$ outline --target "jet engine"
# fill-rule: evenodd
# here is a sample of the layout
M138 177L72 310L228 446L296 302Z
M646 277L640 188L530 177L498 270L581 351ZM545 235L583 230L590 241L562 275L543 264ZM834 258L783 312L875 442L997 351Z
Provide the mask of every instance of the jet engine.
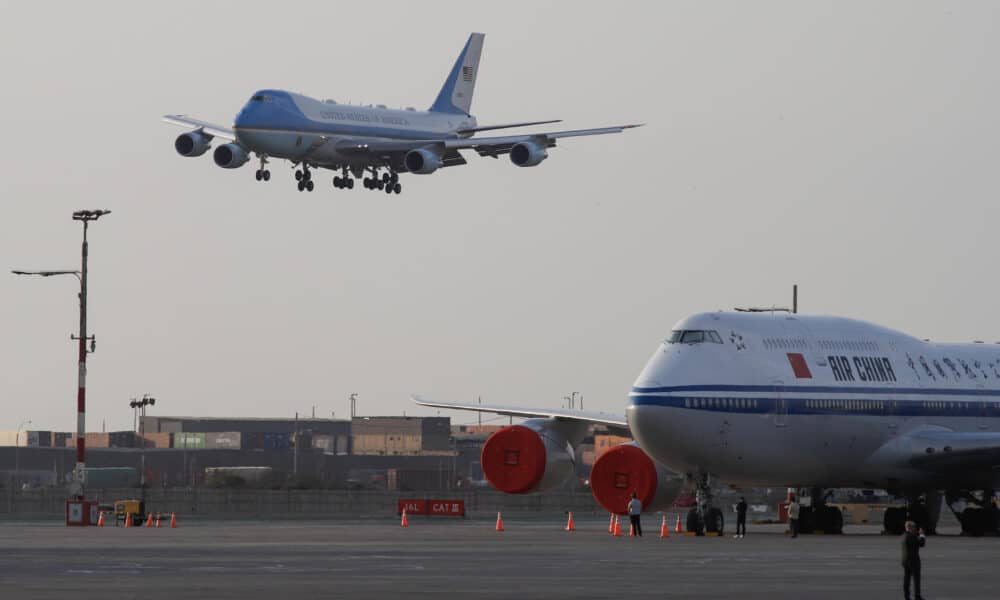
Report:
M510 151L510 158L512 163L520 167L529 167L538 165L548 156L545 147L533 141L526 141L515 144Z
M635 442L612 447L597 458L591 470L590 483L592 493L596 501L609 512L620 514L625 513L632 493L635 492L642 505L644 512L663 510L669 507L679 495L683 485L683 478L667 470L652 460Z
M194 157L201 156L210 148L210 144L212 137L204 134L199 131L194 131L180 134L175 141L175 149L180 155L188 157Z
M522 424L505 427L490 436L482 448L481 465L487 479L495 489L508 493L517 494L550 490L559 486L571 476L575 469L575 454L574 447L586 433L586 423L559 421L551 419L531 419Z
M419 148L407 152L404 158L404 166L408 172L419 174L428 174L434 172L443 165L442 159L440 155L432 150L427 148Z
M250 159L247 153L240 145L233 143L229 143L216 148L213 154L213 158L216 165L223 168L230 169L237 168L246 163Z

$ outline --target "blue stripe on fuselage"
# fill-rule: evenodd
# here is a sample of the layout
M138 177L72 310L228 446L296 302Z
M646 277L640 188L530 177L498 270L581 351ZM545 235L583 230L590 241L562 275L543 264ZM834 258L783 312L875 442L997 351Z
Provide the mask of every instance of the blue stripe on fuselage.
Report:
M885 417L910 416L939 417L1000 418L1000 403L978 400L972 401L950 400L908 400L888 399L800 398L783 396L780 400L783 405L781 414L798 415L876 416ZM764 414L775 413L779 406L779 399L773 396L750 396L710 397L693 395L677 396L667 396L640 394L634 394L629 397L629 406L654 406L726 413ZM774 393L773 387L766 392Z
M828 386L812 386L796 385L794 386L781 386L783 393L863 394L872 395L938 395L959 396L963 395L985 397L1000 397L1000 390L944 388L860 387ZM632 393L643 394L689 392L723 392L772 393L780 386L770 385L737 385L712 384L704 385L669 386L661 387L633 387Z

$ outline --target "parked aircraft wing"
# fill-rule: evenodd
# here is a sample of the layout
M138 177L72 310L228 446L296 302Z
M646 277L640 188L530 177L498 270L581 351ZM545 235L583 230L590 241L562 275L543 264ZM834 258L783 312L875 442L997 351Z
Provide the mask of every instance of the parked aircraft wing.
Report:
M938 472L950 471L979 470L989 471L1000 468L1000 432L958 432L933 430L917 432L909 436L910 449L912 453L910 464L917 468Z
M624 416L601 412L584 411L565 409L530 408L502 405L471 403L457 403L432 401L418 395L412 395L412 399L417 405L440 408L481 412L488 412L508 416L526 418L550 418L579 421L604 425L614 429L628 431L628 425Z
M235 141L235 134L232 129L219 126L183 115L165 115L162 120L169 123L192 129L201 130L208 135L225 139L231 141Z

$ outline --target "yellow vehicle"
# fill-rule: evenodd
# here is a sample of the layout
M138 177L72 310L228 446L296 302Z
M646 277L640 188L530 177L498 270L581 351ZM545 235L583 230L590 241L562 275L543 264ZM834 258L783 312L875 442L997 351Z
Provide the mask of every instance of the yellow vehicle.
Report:
M116 521L116 525L120 522L123 526L128 514L132 514L133 525L141 525L146 516L144 502L136 499L120 500L114 503L114 514Z

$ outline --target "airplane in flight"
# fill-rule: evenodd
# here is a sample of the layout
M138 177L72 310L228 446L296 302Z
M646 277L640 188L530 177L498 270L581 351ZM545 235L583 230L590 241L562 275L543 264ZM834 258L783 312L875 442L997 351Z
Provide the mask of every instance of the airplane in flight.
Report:
M475 138L476 133L560 122L551 120L480 126L470 111L485 34L472 33L429 110L389 109L383 105L360 106L315 99L296 93L274 89L256 91L235 118L232 128L215 125L183 115L164 115L164 121L190 129L175 139L175 150L184 157L199 157L209 150L215 137L226 142L213 149L214 164L227 170L243 166L255 154L260 164L254 175L259 182L270 180L269 161L276 158L293 162L298 191L314 191L312 169L325 168L341 173L333 178L334 188L353 189L355 178L363 178L364 188L400 194L399 173L430 174L441 168L467 164L461 150L472 150L484 157L507 155L515 166L535 167L548 157L548 150L563 138L620 133L639 124L575 130Z
M712 501L713 486L785 486L805 490L810 503L800 512L801 531L842 532L842 512L825 501L835 488L879 488L905 498L908 506L887 509L883 521L886 532L901 533L906 518L914 518L930 533L936 529L944 498L968 535L998 532L1000 519L994 493L1000 486L1000 344L931 343L882 326L847 318L775 312L718 312L693 315L679 321L639 375L629 394L624 415L442 402L413 397L423 406L490 412L530 419L497 432L483 445L481 465L492 486L509 493L541 492L558 486L572 474L576 448L591 423L630 433L636 441L604 453L592 466L591 485L594 498L610 512L622 513L633 490L650 512L667 507L683 485L696 490L697 505L687 516L688 531L723 532L724 514Z

